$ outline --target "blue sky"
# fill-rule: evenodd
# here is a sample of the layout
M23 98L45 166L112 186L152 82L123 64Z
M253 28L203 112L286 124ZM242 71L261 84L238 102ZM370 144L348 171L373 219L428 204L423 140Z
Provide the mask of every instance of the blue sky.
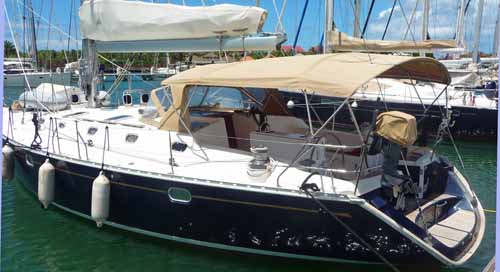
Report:
M36 12L40 14L54 25L68 33L69 29L70 16L73 16L71 35L75 38L79 37L77 7L71 8L71 3L79 5L80 0L32 0ZM429 26L429 32L432 39L450 39L454 37L459 0L431 0L431 10ZM322 34L324 19L324 0L310 0L298 42L305 49L319 44ZM483 29L481 35L481 50L485 52L492 52L493 46L493 36L498 8L498 0L485 0L483 23ZM366 38L370 39L381 39L393 0L377 0L367 29ZM67 47L67 37L56 30L54 26L49 28L45 21L40 20L38 39L38 49L59 49ZM299 24L301 14L305 0L288 0L283 19L283 25L290 41L286 44L292 44ZM353 25L353 0L335 0L335 13L334 18L338 28L343 32L352 33ZM409 19L418 1L415 15L415 19L411 29L408 33L406 39L420 39L423 0L401 0L403 11ZM407 26L400 7L397 3L392 20L387 32L386 39L398 40L403 39ZM8 14L13 27L18 33L22 33L22 15L20 9L24 0L5 0ZM277 16L272 0L260 0L260 6L268 10L268 18L264 27L264 31L274 31L277 24ZM477 0L472 0L466 18L466 37L468 48L472 48L472 39ZM203 0L207 5L222 3L228 3L244 5L255 5L256 0ZM192 5L202 5L202 0L170 0L169 3ZM362 0L362 11L361 22L364 23L371 0ZM284 0L275 0L278 10L280 10ZM12 40L11 34L6 25L6 38ZM71 41L71 48L76 47L76 42ZM50 16L51 1L53 5L52 16ZM156 2L167 2L167 0L156 0ZM152 0L143 0L147 2L152 2Z

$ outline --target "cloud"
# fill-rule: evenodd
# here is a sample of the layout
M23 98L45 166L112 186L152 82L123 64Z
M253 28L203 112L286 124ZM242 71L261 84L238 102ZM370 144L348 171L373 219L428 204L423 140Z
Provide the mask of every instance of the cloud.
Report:
M386 9L382 11L378 14L378 19L382 19L386 17L387 15L388 17L390 13L392 8L387 8L389 9ZM397 6L394 8L394 12L399 11L401 7Z

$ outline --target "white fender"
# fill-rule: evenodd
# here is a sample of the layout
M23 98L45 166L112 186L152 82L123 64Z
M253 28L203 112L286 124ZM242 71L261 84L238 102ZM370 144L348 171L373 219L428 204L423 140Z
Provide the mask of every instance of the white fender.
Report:
M50 163L49 159L45 159L47 160L41 165L39 169L38 180L38 198L41 203L46 210L48 207L54 199L55 181L55 167Z
M96 223L98 227L102 227L103 223L108 217L109 213L110 191L110 183L108 178L104 175L102 170L99 175L93 182L92 188L91 211L91 216Z
M9 145L5 145L2 149L3 158L2 165L2 179L5 181L11 181L14 177L14 165L15 167L14 159L15 153L14 149L10 146Z

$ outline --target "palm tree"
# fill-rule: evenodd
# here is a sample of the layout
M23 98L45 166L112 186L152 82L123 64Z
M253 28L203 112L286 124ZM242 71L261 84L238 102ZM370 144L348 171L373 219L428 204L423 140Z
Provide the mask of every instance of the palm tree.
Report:
M15 47L13 43L13 42L6 40L4 42L4 57L14 57L16 56L16 52Z

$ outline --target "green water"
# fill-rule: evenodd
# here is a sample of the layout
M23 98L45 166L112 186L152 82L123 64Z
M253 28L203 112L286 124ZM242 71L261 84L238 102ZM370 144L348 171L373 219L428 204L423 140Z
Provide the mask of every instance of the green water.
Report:
M240 254L184 245L113 229L109 227L97 229L94 223L77 217L56 209L42 210L36 198L25 190L17 179L8 184L2 184L1 271L8 271L391 271L383 266L351 265L332 263L316 263ZM458 145L466 167L466 173L484 208L495 209L496 179L496 143L459 142ZM445 271L481 271L495 253L495 217L493 213L486 213L487 221L485 236L479 249L469 262L459 269L441 269ZM440 153L449 157L458 166L458 160L451 145L444 144L439 149ZM19 95L20 90L5 90L5 101L11 101ZM150 89L149 84L158 85L158 81L138 86L134 83L134 87Z

